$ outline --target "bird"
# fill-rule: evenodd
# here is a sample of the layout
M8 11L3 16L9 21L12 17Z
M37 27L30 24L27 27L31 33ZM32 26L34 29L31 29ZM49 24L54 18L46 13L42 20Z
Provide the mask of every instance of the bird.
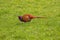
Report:
M34 16L31 14L25 14L22 16L18 16L18 19L22 22L29 22L33 19L38 18L44 18L46 17Z

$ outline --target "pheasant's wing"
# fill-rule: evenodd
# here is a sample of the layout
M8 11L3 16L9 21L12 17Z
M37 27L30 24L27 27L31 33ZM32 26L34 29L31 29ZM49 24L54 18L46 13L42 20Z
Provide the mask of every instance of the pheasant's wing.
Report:
M31 21L32 20L28 17L30 16L23 16L22 18L24 21L25 22Z

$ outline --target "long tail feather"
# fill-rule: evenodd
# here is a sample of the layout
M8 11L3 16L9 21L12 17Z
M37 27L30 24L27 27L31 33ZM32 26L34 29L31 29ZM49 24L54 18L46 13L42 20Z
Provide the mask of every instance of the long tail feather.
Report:
M45 18L47 17L43 17L38 16L36 17L33 18Z

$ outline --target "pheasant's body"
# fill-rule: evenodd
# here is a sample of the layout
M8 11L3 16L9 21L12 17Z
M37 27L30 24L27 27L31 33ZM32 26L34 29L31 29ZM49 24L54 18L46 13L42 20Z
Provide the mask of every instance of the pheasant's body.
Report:
M34 18L43 18L41 17L36 17L30 14L26 14L22 16L18 16L19 20L23 22L28 22L32 20Z

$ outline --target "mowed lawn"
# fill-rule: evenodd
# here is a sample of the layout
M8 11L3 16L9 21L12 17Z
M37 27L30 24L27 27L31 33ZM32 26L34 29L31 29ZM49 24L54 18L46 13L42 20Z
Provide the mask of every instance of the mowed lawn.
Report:
M0 0L0 40L60 40L60 0ZM31 22L23 23L20 21L19 22L18 16L23 15L24 14L31 14L35 16L45 16L46 18L33 19Z

